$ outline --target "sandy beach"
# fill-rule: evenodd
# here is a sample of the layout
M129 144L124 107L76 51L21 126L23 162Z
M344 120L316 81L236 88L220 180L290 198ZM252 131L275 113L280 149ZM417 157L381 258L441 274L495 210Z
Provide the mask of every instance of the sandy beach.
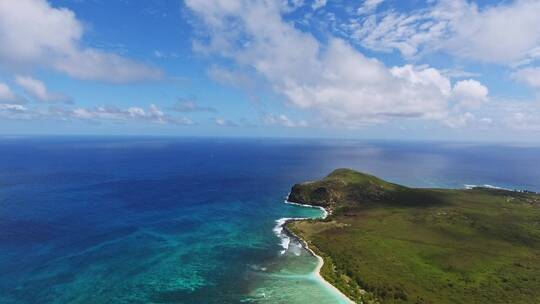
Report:
M323 285L329 289L334 293L340 297L340 303L356 303L350 299L338 289L334 286L324 279L320 272L324 264L324 259L315 253L309 246L305 241L288 229L286 227L287 222L292 221L300 221L308 218L289 218L287 219L281 219L277 221L281 223L281 228L280 232L283 231L291 237L296 238L308 252L315 257L318 261L317 267L314 269L313 274L318 281ZM285 203L305 207L321 209L323 211L323 215L321 218L323 219L330 215L329 211L322 207L295 203L285 200Z
M356 303L350 299L338 289L323 278L320 272L324 263L324 262L323 258L314 253L309 247L305 246L306 250L310 251L312 255L316 257L318 260L318 264L315 270L314 269L314 274L317 278L323 284L334 292L340 295L342 299L341 298L342 303Z

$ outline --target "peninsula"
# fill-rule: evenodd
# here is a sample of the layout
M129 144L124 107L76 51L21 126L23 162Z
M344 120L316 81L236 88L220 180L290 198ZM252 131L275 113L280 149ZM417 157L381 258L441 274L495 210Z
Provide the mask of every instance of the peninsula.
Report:
M540 303L540 195L532 192L502 190L477 187L470 189L433 189L411 188L388 182L374 176L347 169L338 169L320 181L308 182L294 185L288 198L290 202L323 207L331 213L324 219L287 222L287 228L300 238L318 255L325 260L320 274L330 283L358 303Z

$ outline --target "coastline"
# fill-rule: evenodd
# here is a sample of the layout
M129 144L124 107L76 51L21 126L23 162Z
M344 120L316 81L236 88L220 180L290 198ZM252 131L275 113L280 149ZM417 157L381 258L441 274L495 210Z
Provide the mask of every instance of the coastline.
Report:
M356 303L336 287L329 282L325 280L321 274L321 270L324 264L324 259L313 251L306 242L287 227L287 223L295 221L300 221L310 219L308 218L283 218L276 220L277 224L274 231L282 241L282 245L285 249L280 252L284 254L290 243L290 239L285 239L291 237L297 240L302 246L305 249L318 260L317 267L314 269L313 274L318 281L327 288L342 298L342 303L348 303L352 304ZM317 219L324 219L331 214L330 212L323 207L290 202L286 199L283 203L300 206L319 209L323 212L323 216ZM283 233L287 235L287 238L282 237Z

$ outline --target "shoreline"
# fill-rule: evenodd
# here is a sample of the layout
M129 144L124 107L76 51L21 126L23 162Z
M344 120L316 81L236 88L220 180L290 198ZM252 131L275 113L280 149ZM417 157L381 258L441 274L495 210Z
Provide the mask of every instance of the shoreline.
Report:
M276 221L279 224L274 228L274 232L282 239L282 245L284 248L281 252L281 255L285 253L290 243L290 239L286 241L279 235L284 232L288 238L295 238L301 245L305 249L314 257L318 260L317 265L313 272L313 276L327 288L342 298L343 303L348 303L352 304L356 303L336 287L329 282L325 280L321 274L321 270L324 264L324 259L315 253L304 240L287 228L287 223L297 221L307 220L311 218L281 218ZM290 202L286 199L284 203L303 207L320 209L323 213L323 216L315 219L324 219L331 214L330 212L323 207ZM287 248L285 248L285 244L286 243Z

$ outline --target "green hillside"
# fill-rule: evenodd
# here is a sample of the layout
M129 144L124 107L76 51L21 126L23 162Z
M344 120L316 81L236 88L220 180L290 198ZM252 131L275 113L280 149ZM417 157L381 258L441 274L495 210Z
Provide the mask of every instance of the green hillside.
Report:
M355 300L376 303L540 303L540 194L481 188L463 190L410 188L387 182L373 176L346 169L338 169L322 180L294 185L288 200L299 203L323 206L333 211L326 220L297 221L288 224L288 228L307 242L326 261L321 273L326 279Z

